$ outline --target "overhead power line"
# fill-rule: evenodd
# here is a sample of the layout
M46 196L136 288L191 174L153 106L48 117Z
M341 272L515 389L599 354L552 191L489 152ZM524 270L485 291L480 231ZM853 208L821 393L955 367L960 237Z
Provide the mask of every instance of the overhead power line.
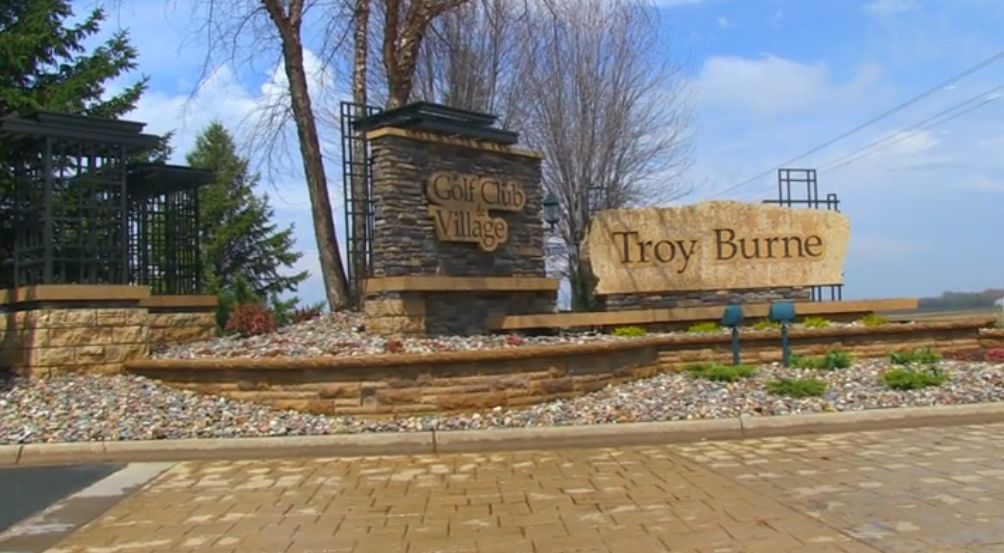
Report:
M1004 51L1000 51L979 63L932 87L912 98L839 135L800 155L784 162L770 169L743 181L735 185L722 190L709 197L714 198L746 186L762 178L769 176L779 169L788 166L801 160L845 138L914 104L968 76L1004 58Z
M873 142L861 148L822 165L818 170L821 173L831 172L868 157L919 134L924 131L941 125L964 115L997 100L1000 96L993 96L994 93L1004 89L1004 83L977 95L944 110L913 125L884 138ZM982 99L979 103L943 119L934 121L939 118L952 112ZM878 145L882 147L872 149Z

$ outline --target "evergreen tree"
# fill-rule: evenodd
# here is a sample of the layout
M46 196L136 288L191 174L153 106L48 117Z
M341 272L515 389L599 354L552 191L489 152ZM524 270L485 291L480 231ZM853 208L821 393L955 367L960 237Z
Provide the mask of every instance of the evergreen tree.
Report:
M118 31L110 39L90 52L83 46L85 41L99 32L106 15L102 9L94 9L77 25L66 27L65 20L74 16L71 2L66 0L4 0L0 5L0 117L12 113L39 109L117 119L132 110L147 87L147 77L143 78L117 95L105 98L106 84L137 67L137 52L130 43L127 30Z
M239 156L231 135L221 123L213 122L200 134L192 151L186 155L189 166L215 171L216 182L199 189L201 251L208 292L220 295L221 300L218 321L221 327L232 303L256 300L270 303L281 325L298 301L295 297L285 301L279 301L280 294L294 291L309 275L307 271L284 275L281 270L291 268L303 255L294 249L293 225L281 230L273 221L274 210L269 204L269 195L255 192L261 176L250 172L248 160Z

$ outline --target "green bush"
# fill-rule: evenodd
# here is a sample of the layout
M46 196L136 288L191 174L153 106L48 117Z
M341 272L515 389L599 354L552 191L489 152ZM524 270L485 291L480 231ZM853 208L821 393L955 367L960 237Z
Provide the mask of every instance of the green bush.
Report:
M613 334L614 336L623 337L639 337L647 335L647 330L644 328L636 326L629 326L627 327L621 327L614 329Z
M872 327L882 326L888 323L888 320L884 317L878 314L874 313L870 313L861 318L858 322L865 326Z
M851 366L853 359L849 353L836 347L827 351L823 356L817 357L805 357L796 355L792 357L790 362L792 367L806 369L829 370L845 369Z
M686 365L685 370L696 377L718 382L735 382L743 378L748 378L754 376L756 372L756 367L745 365L725 365L718 363L703 364L697 363Z
M687 333L717 333L721 328L719 324L713 321L706 321L695 323L688 328Z
M930 367L922 370L901 368L891 369L883 372L881 377L884 383L891 388L898 390L913 390L931 387L939 386L948 380L948 376L936 367Z
M751 326L755 330L776 330L781 328L783 326L779 323L770 320L765 318L756 322Z
M894 352L889 355L890 362L896 365L900 365L904 366L911 365L935 365L941 360L941 356L930 347L924 347L915 349L911 351L899 352Z
M767 383L767 391L772 394L797 398L822 396L827 390L827 384L821 379L811 378L779 378Z
M830 326L830 322L826 319L821 317L806 317L802 322L803 326L807 328L825 328Z

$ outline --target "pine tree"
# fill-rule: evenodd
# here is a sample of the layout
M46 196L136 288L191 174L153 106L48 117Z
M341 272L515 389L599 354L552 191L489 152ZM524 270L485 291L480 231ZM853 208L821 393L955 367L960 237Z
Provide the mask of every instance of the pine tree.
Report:
M218 121L209 125L199 136L193 149L186 157L189 166L215 171L217 176L215 182L199 190L201 251L208 292L221 295L221 303L217 321L223 326L228 310L233 303L247 301L253 296L257 300L270 303L281 323L298 301L294 299L279 301L280 294L294 291L309 275L307 271L284 275L281 270L291 268L303 255L294 249L293 224L282 230L273 222L274 210L269 204L269 196L255 191L261 176L250 171L248 160L239 156L233 139L225 127Z

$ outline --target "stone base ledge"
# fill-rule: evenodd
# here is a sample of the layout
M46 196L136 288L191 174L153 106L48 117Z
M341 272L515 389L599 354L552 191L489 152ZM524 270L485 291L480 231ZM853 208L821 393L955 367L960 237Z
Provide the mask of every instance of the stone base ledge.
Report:
M129 302L133 301L138 302L151 297L150 287L146 286L112 285L39 285L26 287L0 290L0 306L10 306L23 303L48 302Z
M507 316L490 320L488 326L494 330L523 330L545 328L562 328L640 325L666 323L688 323L720 320L725 306L705 306L607 312L551 313ZM917 308L918 299L878 299L872 300L794 302L798 317L844 315L848 314L861 315L878 311L910 310ZM770 303L743 304L744 317L751 323L768 316Z

